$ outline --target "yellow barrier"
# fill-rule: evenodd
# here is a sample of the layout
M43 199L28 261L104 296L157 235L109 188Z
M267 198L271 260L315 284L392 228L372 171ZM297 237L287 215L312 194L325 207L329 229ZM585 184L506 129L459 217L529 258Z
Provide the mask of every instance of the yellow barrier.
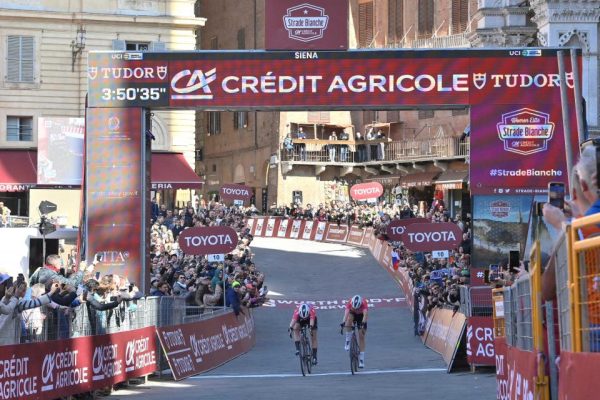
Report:
M533 343L536 354L540 355L545 353L544 342L544 335L542 315L542 308L541 295L542 291L541 276L542 272L541 249L539 240L535 240L530 255L530 272L531 294ZM549 380L546 374L544 357L537 356L537 363L536 392L536 399L545 400L549 399Z
M580 218L573 221L568 229L570 275L569 284L571 288L573 301L572 312L573 352L592 351L596 352L600 351L600 230L600 213L591 216ZM580 239L580 235L583 231L584 239Z
M497 338L501 338L505 337L505 322L504 305L504 301L503 288L493 289L492 292L493 310L494 332L494 336Z

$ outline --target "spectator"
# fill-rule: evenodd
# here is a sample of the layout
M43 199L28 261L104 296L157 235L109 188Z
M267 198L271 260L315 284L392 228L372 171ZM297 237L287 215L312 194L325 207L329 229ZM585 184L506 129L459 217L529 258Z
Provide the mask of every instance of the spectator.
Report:
M67 278L59 274L61 266L61 257L55 254L51 254L46 257L46 264L35 271L31 278L31 283L34 284L40 283L46 285L47 283L56 281L60 283L67 284L73 287L77 287L82 283L84 272L92 272L94 267L99 262L95 260L92 265L87 266L85 270L81 270L71 275L71 278Z
M238 281L234 281L226 290L226 305L232 308L236 316L243 312L241 309L240 294L241 288L240 290L241 285Z

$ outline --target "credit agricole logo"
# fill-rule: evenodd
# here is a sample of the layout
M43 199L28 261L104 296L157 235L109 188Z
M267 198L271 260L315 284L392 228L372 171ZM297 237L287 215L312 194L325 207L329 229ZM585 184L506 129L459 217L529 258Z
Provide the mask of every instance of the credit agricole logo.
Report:
M283 18L285 28L288 32L290 39L306 42L321 39L325 30L327 29L329 18L325 13L325 9L306 3L287 9L287 13Z
M549 140L552 139L555 127L554 123L550 122L549 114L527 108L522 108L502 115L502 121L497 126L499 139L503 141L504 145L504 150L523 155L529 155L547 150Z

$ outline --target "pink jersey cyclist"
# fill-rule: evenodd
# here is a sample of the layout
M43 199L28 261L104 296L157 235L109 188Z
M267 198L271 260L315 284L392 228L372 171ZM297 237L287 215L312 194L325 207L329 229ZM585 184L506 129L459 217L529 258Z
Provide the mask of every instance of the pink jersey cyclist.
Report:
M307 322L310 320L316 320L316 311L313 305L308 305L309 307L309 316L308 318L303 320L299 315L300 307L300 306L296 308L294 312L292 317L292 321L297 322L304 323L302 322Z
M362 299L362 301L360 307L356 308L356 309L352 307L352 300L354 299L350 299L346 304L345 307L347 311L351 312L356 315L359 314L363 314L368 308L368 304L366 300L367 299Z

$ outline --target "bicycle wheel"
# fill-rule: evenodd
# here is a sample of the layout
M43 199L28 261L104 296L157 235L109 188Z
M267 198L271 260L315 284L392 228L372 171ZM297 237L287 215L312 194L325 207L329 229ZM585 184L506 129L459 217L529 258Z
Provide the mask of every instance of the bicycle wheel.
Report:
M350 359L351 373L354 374L358 371L358 365L359 349L357 340L356 335L357 334L353 331L351 340L350 349Z
M305 362L307 371L310 375L312 372L312 349L310 341L306 332L303 338L305 350Z
M305 352L306 350L304 344L304 332L301 332L300 348L298 349L300 350L299 354L299 358L301 369L302 375L305 376L308 371L306 368L305 363Z

